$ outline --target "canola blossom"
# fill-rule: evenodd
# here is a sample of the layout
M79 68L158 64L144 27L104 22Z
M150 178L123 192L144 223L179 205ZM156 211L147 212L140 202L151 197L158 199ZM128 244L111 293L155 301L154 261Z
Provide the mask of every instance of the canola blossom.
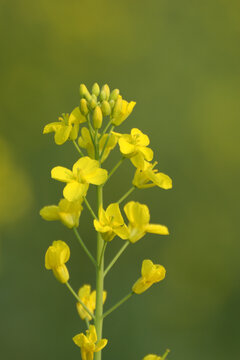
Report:
M128 228L128 238L130 242L134 243L141 239L146 233L152 233L162 235L168 235L169 233L168 229L166 226L158 224L149 224L150 218L150 213L147 205L141 204L137 202L131 201L124 206L124 211L129 221Z
M89 185L89 184L100 185L106 181L107 177L107 170L100 168L98 161L92 159L88 157L82 157L72 166L72 171L64 167L60 166L54 167L51 172L51 176L52 178L62 182L66 182L67 184L64 189L63 192L64 197L69 201L76 201L80 199L86 195Z
M108 341L107 339L100 339L98 342L97 339L96 329L94 325L90 325L89 330L86 331L86 335L83 333L76 335L73 338L74 343L81 349L81 354L82 360L93 360L94 356L94 353L98 352L106 346Z
M120 151L124 157L130 158L131 161L136 168L140 169L144 169L144 160L151 161L153 158L153 151L148 146L150 142L149 137L141 132L138 128L133 128L130 134L121 134L113 132L112 133L117 136L119 145Z
M136 187L140 189L143 189L152 187L157 186L163 189L171 189L172 187L172 179L167 175L163 173L158 172L158 170L153 168L157 165L157 161L152 164L145 161L144 160L144 165L143 169L137 168L133 179L132 184Z
M155 283L159 282L165 278L166 271L164 267L161 265L155 264L154 265L152 261L147 259L143 261L142 265L141 274L142 275L132 287L132 291L137 294L141 294L149 288Z
M69 114L62 114L62 116L58 118L58 122L53 122L48 124L44 127L43 134L48 134L46 133L54 132L55 133L54 138L55 142L57 145L61 145L65 143L68 139L73 140L77 138L79 130L79 126L80 124L85 122L86 121L86 117L82 115L78 107L77 107L71 112L70 116Z
M46 253L45 256L45 265L46 269L50 270L51 269L56 278L62 283L66 283L69 279L69 273L67 268L65 264L69 259L70 257L70 250L68 246L64 241L58 240L57 241L53 241L52 245L48 248Z
M106 241L111 241L116 235L120 237L122 239L127 239L128 237L128 231L127 227L124 223L124 220L122 216L119 207L120 206L116 203L112 203L114 204L110 204L107 208L105 212L102 206L99 211L99 220L94 219L94 226L96 230L97 231L101 233L102 238Z
M66 199L61 199L59 202L58 206L56 205L52 205L43 207L40 211L40 214L44 220L51 221L60 220L63 224L69 228L78 227L79 225L79 220L81 213L83 209L82 204L83 199L78 200L73 202L71 202Z
M64 183L63 192L63 197L57 205L43 206L39 214L46 221L59 221L69 229L76 238L83 254L88 257L96 275L94 290L90 284L85 284L76 292L69 283L69 273L66 264L70 258L70 247L62 240L53 241L46 251L45 258L45 268L52 271L57 280L65 285L75 299L77 312L81 320L85 322L86 330L73 337L73 342L80 348L82 360L102 360L102 350L109 341L103 337L103 324L106 317L110 315L124 303L131 298L137 298L136 294L140 294L165 278L166 270L162 265L154 264L151 260L147 259L142 262L141 277L133 284L129 284L129 293L110 307L105 303L107 294L111 305L111 299L114 289L104 290L107 283L104 279L126 249L149 233L161 235L169 235L168 228L164 225L150 223L150 212L148 206L130 199L123 207L124 212L121 213L120 204L128 198L133 191L137 192L141 189L157 187L165 190L172 188L172 181L170 177L156 169L156 161L152 163L154 152L149 146L150 142L149 137L136 127L132 128L129 134L123 134L113 131L115 127L119 126L129 118L137 102L125 100L117 88L111 90L107 83L101 87L95 82L89 90L85 84L80 84L79 91L80 97L78 104L70 114L65 113L55 122L47 124L43 130L44 134L54 132L54 140L57 145L63 145L68 141L76 153L77 159L71 169L63 166L54 166L51 171L51 178ZM120 188L121 174L115 177L115 184L105 198L110 179L127 157L135 167L135 173L129 182L131 187L125 194L118 194ZM84 274L91 274L91 269L80 259L78 268L81 279ZM163 356L148 354L141 360L165 360L169 351L168 349ZM111 162L106 161L107 169L102 168L102 164L113 152L117 155L116 165L110 166ZM94 185L96 192L96 199L89 198L88 190ZM91 225L93 231L84 231L84 221ZM82 213L87 208L91 217L89 222ZM129 281L127 274L123 274L121 281ZM71 233L68 240L72 247ZM93 236L94 231L96 236L96 242ZM85 206L81 206L84 200ZM115 251L119 243L120 247ZM117 286L121 290L118 281Z
M80 300L81 300L92 313L94 313L96 306L96 290L95 290L91 292L91 286L89 285L84 285L79 289L78 294L78 296ZM81 303L77 302L76 306L77 308L78 313L82 320L86 319L86 318L90 321L92 318L89 314L84 308ZM103 303L104 305L107 296L107 292L103 290Z

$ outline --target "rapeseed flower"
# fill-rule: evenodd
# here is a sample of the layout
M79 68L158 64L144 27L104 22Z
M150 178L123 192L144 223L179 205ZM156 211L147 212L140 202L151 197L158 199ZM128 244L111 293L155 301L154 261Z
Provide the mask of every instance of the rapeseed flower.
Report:
M123 100L121 95L118 95L115 105L113 109L112 120L112 124L116 126L117 126L121 125L124 120L126 120L133 110L133 109L136 104L134 101L128 102L125 100Z
M147 147L150 142L148 136L144 134L137 128L133 128L130 134L121 134L113 132L118 138L118 140L120 151L124 157L130 158L131 161L135 167L140 169L144 169L144 160L151 161L153 158L153 151Z
M107 344L108 340L106 339L102 339L97 342L97 337L96 330L94 325L90 325L89 330L86 331L86 335L82 333L79 334L73 337L73 340L76 345L81 348L81 354L82 360L93 360L94 356L94 353L99 351L104 348Z
M53 241L52 245L48 248L45 257L45 265L46 269L50 270L51 269L57 279L58 280L62 283L66 283L69 279L69 273L67 268L65 264L69 259L70 257L70 251L69 247L64 241L58 240L57 241Z
M147 232L162 235L168 235L169 233L168 229L166 226L158 224L149 224L150 218L150 214L147 205L141 204L138 202L131 201L124 206L124 210L127 217L129 221L128 228L129 233L128 238L130 242L134 243L142 238Z
M103 184L106 180L108 175L107 170L103 169L99 167L99 162L88 157L82 157L72 166L72 171L64 167L58 166L53 168L51 172L51 177L59 181L66 182L67 184L64 189L63 192L64 197L69 201L75 201L79 200L86 195L89 185L90 184L99 185Z
M92 313L94 313L96 306L96 292L95 290L91 292L91 286L89 285L85 285L81 287L78 292L78 296L80 299L86 306L90 311ZM79 315L83 320L87 318L89 321L93 318L90 315L83 307L78 301L77 304L77 310L79 314ZM107 293L106 291L103 291L103 303L104 303L106 299Z
M51 221L60 220L63 224L69 228L78 227L79 225L79 219L83 208L81 206L83 199L78 200L73 202L71 202L66 199L61 199L58 204L58 206L54 205L47 206L43 207L40 211L40 214L44 220Z
M89 157L93 159L95 159L95 148L91 138L89 130L85 127L84 126L81 130L81 135L78 140L78 143L80 147L86 149ZM111 150L115 147L117 143L117 139L115 135L111 134L108 140L106 139L108 138L108 134L104 134L100 140L99 143L99 151L100 155L106 142L107 141L107 145L106 146L104 150L104 152L101 159L101 162L104 162L108 156ZM100 134L98 134L98 139L100 136Z
M112 203L114 204L110 204L107 208L106 211L101 207L100 206L99 213L99 220L94 219L94 226L96 230L97 231L101 233L102 237L105 241L111 241L116 235L123 239L127 239L128 237L128 230L125 224L124 225L124 220L121 214L118 203Z
M69 114L63 114L61 115L63 116L58 118L59 122L53 122L48 124L44 127L43 134L49 133L51 132L55 132L54 140L57 145L61 145L67 141L68 139L72 140L76 140L79 130L79 124L80 124L86 121L86 116L82 115L79 109L79 107L77 107L71 112L70 116Z
M167 175L163 173L158 172L158 170L153 168L157 165L157 161L152 164L145 161L144 160L144 165L143 169L137 169L134 176L132 183L132 184L138 188L142 189L157 186L164 189L171 189L172 187L172 182L171 178Z
M163 359L159 356L152 354L148 354L150 355L146 355L143 359L144 360L159 360Z
M164 279L165 277L166 272L165 268L161 265L155 264L150 260L147 259L142 262L141 276L133 286L132 291L137 294L141 294L154 284Z

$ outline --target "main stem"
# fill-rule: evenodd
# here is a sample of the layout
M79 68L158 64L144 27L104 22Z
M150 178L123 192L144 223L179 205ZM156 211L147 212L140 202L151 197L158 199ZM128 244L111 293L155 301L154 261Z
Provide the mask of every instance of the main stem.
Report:
M95 321L95 325L97 334L97 338L99 341L102 337L103 317L103 301L104 279L104 253L101 260L101 255L103 250L104 242L102 238L100 233L98 233L97 236L97 265L98 263L96 274L96 302ZM101 185L97 187L98 209L102 204L103 200L102 191L102 187ZM95 360L101 360L101 351L99 351L95 353Z

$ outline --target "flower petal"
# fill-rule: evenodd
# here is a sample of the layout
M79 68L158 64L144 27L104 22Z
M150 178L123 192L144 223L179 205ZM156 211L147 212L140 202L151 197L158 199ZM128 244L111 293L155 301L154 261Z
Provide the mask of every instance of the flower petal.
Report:
M56 166L58 167L54 167L51 171L51 176L52 178L62 182L70 182L75 179L74 178L72 171L66 168L61 166Z
M69 183L64 187L63 194L65 198L69 201L76 201L80 199L84 196L86 195L89 185L87 184L83 184L76 181Z
M56 130L54 138L55 142L57 145L61 145L67 141L69 137L70 133L72 129L72 127L70 126L63 125Z
M59 210L58 206L54 205L50 205L52 206L46 206L41 209L40 212L41 217L46 220L49 221L59 220Z
M157 224L148 224L146 227L146 231L150 233L158 234L163 235L169 235L169 232L167 227L163 225Z
M100 351L102 349L107 345L108 341L107 339L101 339L101 341L100 339L96 345L95 349L95 353L96 352Z

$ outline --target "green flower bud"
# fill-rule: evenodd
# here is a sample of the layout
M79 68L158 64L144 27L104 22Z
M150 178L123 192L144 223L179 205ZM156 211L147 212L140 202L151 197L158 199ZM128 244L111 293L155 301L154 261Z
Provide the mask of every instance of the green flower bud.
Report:
M91 96L87 88L84 84L80 84L80 96L86 98L89 103L91 100Z
M122 96L118 95L117 102L116 100L115 105L113 109L113 119L116 115L117 117L120 113L122 108Z
M112 91L110 95L110 98L108 99L116 101L120 92L119 89L116 89L112 90Z
M96 96L94 94L90 102L90 106L93 110L97 105L97 101L94 97Z
M87 104L87 102L85 98L82 98L80 101L80 110L83 115L87 115L89 111Z
M106 83L101 89L100 95L100 99L101 101L106 100L108 100L110 95L110 89L108 85Z
M98 84L96 83L94 83L92 87L92 94L94 94L97 98L99 96L100 92L100 88Z
M101 128L102 124L102 120L103 116L102 111L100 107L101 106L96 106L93 112L93 125L95 129L97 129Z
M114 100L110 100L109 103L112 110L113 106L114 108L115 102Z
M101 104L101 109L104 116L107 116L111 114L111 107L108 101L104 100Z

